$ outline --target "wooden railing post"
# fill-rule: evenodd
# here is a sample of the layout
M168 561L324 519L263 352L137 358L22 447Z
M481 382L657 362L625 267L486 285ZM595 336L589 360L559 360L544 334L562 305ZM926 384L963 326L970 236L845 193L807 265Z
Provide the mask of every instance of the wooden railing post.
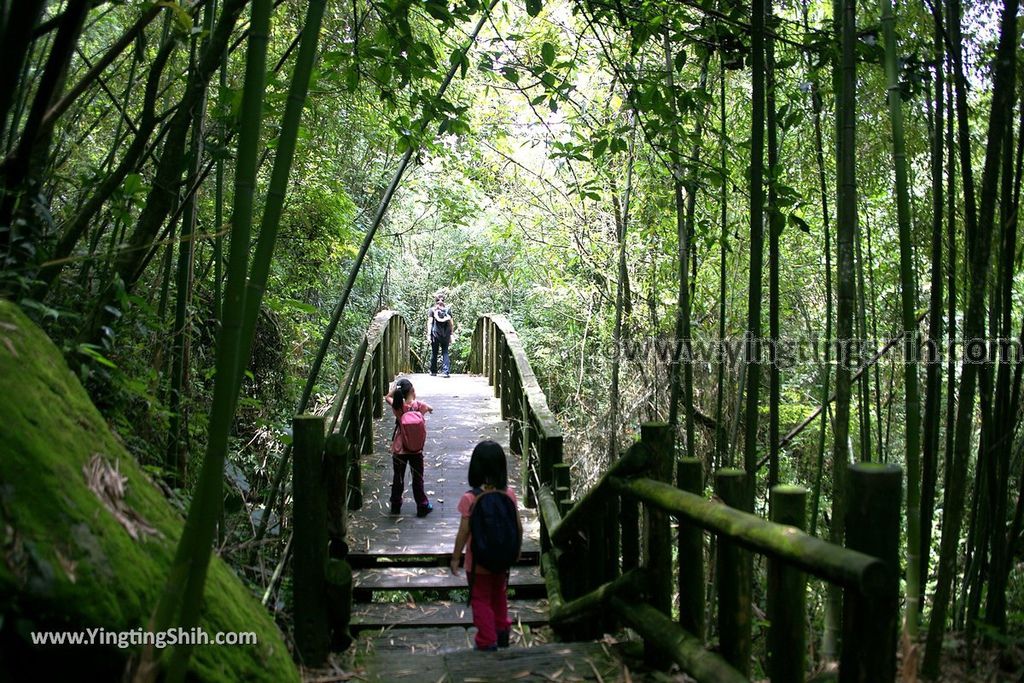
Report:
M898 466L873 463L859 463L849 467L847 473L847 505L845 521L846 546L883 560L885 570L878 596L865 596L848 589L844 592L843 625L839 681L843 683L890 683L895 680L899 606L899 564L900 516L902 493L902 472Z
M511 348L506 335L503 346L502 359L503 378L501 390L501 412L503 419L514 417L512 411L512 403L511 399L515 388L515 369L512 360Z
M495 392L497 392L497 376L496 372L497 364L496 359L498 344L496 326L493 321L488 320L488 338L487 361L487 371L489 384L493 386ZM497 393L493 394L497 397Z
M348 490L346 494L348 510L360 509L361 505L361 484L360 455L362 438L361 433L362 420L360 414L361 404L358 398L357 377L354 377L347 401L351 402L351 409L348 422L342 425L345 434L348 466ZM359 368L354 368L352 372L357 372Z
M532 447L532 427L529 412L529 403L524 391L520 398L522 419L521 432L521 455L523 466L523 479L527 487L527 498L526 505L530 508L535 508L537 504L535 484L530 474L531 470L539 466Z
M294 628L296 649L303 664L307 666L318 666L326 660L330 639L326 595L325 569L327 558L327 507L325 489L323 483L324 417L309 415L298 415L293 418L293 529L294 534L293 577Z
M768 670L770 680L800 683L804 682L805 645L806 577L803 572L785 562L769 557L767 564L768 583L767 588L767 606L770 625L767 638ZM804 530L806 525L806 509L807 489L798 486L776 485L770 492L770 521Z
M553 489L555 499L559 506L560 513L564 516L571 505L571 491L570 472L569 465L564 463L559 462L552 467L551 474L554 486Z
M652 582L650 588L651 604L665 614L671 616L672 608L672 587L671 574L672 558L670 520L668 514L651 506L644 506L644 564L651 574ZM652 467L649 475L651 479L664 482L671 482L674 457L674 436L671 428L667 423L654 422L641 425L641 442L654 454Z
M377 415L376 406L373 395L372 386L371 363L364 377L359 397L362 403L361 418L362 416L361 433L361 454L368 454L373 452L373 441L374 437L373 420Z
M519 413L519 409L521 402L521 393L519 389L518 374L514 362L509 362L510 373L509 390L507 397L502 401L507 405L507 416L509 420L509 436L510 450L517 455L522 455L521 419ZM512 355L510 350L509 357Z
M648 590L650 605L669 618L672 614L672 541L669 514L651 505L643 505L643 566L648 570L650 579ZM652 454L649 477L654 480L667 483L672 481L672 466L674 462L674 434L671 425L661 422L641 424L641 442ZM653 643L645 641L644 657L648 665L661 668L667 664L665 656Z
M495 344L493 364L494 366L494 398L502 399L502 394L505 389L504 384L504 347L506 340L503 332L498 332L495 337ZM506 416L502 409L502 419Z
M349 454L350 449L345 435L336 432L327 436L325 444L324 465L324 479L326 490L328 536L332 546L345 543L347 536L347 512L350 465Z
M324 477L327 493L328 558L325 569L325 592L332 649L346 650L352 641L349 629L352 606L352 571L346 559L348 553L347 536L347 512L349 468L349 448L345 438L341 433L336 432L327 436L324 457Z
M749 552L719 535L716 568L718 596L719 632L720 651L725 660L746 677L750 675L752 606L751 608L752 556ZM742 470L728 468L717 471L715 478L716 493L726 505L742 510L747 507L747 475Z
M701 641L704 636L704 535L701 528L683 519L678 520L678 554L679 570L678 585L680 605L679 625ZM703 496L703 463L697 458L682 458L677 465L677 485L680 489Z
M620 515L621 525L621 561L623 573L640 566L640 534L639 530L640 512L640 505L638 501L622 497L620 501L621 509Z
M373 417L378 418L383 417L383 396L386 391L383 366L383 351L382 347L378 345L371 356L370 369L369 398L372 405L372 411Z
M552 481L555 476L555 466L562 464L563 458L563 438L561 434L554 436L547 436L540 442L540 475L542 484ZM568 477L566 477L565 485L568 485ZM556 487L561 484L555 480Z

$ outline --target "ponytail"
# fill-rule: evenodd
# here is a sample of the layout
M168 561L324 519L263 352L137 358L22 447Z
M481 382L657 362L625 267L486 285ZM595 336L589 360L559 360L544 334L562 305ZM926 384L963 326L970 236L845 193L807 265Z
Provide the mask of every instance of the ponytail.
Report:
M403 378L398 380L392 393L392 408L396 415L401 415L403 411L403 407L407 396L412 389L412 383L407 379Z

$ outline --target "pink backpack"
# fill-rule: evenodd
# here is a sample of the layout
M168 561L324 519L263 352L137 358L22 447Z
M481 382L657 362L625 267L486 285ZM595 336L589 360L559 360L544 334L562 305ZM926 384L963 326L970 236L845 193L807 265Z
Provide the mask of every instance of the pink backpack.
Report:
M407 406L403 406L403 413L396 420L396 434L399 438L393 441L392 449L393 453L418 453L423 451L426 439L425 417L418 410L414 410Z

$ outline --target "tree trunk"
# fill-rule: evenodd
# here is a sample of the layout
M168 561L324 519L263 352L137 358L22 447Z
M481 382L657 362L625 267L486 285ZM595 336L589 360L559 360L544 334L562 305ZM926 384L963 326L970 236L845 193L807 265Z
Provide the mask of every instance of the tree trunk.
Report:
M944 208L943 185L944 84L943 63L945 54L941 38L940 23L936 22L934 45L936 62L934 109L929 102L931 143L932 219L928 348L925 359L926 365L925 413L923 423L921 502L920 522L921 528L919 549L920 567L918 584L922 589L927 586L931 548L932 526L939 453L940 416L942 393L941 340L943 336L943 285L942 281L943 259L943 224ZM918 604L919 615L923 610L923 599ZM936 5L936 12L942 11Z
M892 129L900 255L901 305L904 351L903 355L905 395L905 461L907 488L906 505L907 527L906 594L905 630L911 642L917 637L918 604L920 597L920 444L920 402L918 384L918 326L916 320L917 293L914 274L915 270L911 248L911 221L902 107L898 76L895 31L891 0L882 0L882 23L885 47L885 70L887 78L889 110ZM910 653L906 652L903 661L911 661Z
M1015 80L1016 2L1006 0L1002 12L1000 37L996 60L992 103L990 114L979 213L972 219L970 209L965 213L968 223L967 239L971 277L970 295L965 321L965 336L968 341L983 339L985 292L989 262L1000 154L1007 113L1012 110ZM938 673L942 642L963 514L964 485L974 422L974 404L978 367L976 363L964 362L962 366L954 441L953 461L944 506L940 560L931 622L929 627L922 672L927 678L935 678ZM954 36L952 49L958 92L963 89L962 55L959 42L959 2L952 0L953 10L946 13ZM970 137L961 135L962 167L970 169ZM957 112L961 128L966 127L966 100L957 94ZM972 194L965 174L965 201Z
M746 392L744 430L744 469L747 473L748 503L752 510L757 467L761 349L761 311L764 240L763 236L765 203L763 177L764 172L765 84L765 0L752 0L751 39L752 100L751 129L750 188L750 263L748 293L748 311L746 349Z
M724 466L727 458L727 438L724 409L724 378L726 363L724 348L726 333L726 321L728 229L728 166L726 150L726 75L725 56L723 51L720 78L720 162L722 175L720 233L720 257L718 322L719 358L717 369L715 451L715 456L712 465L712 472Z
M854 244L857 216L857 195L855 170L856 80L856 0L836 0L840 19L840 66L837 108L838 142L837 178L839 189L837 198L837 333L836 408L833 432L832 491L832 511L829 538L832 543L843 544L842 520L845 516L845 475L850 460L849 431L851 392L851 346L853 334L856 290L854 266ZM826 659L834 659L838 651L838 628L841 612L841 591L830 586L826 611L826 627L823 652Z
M771 32L766 42L766 72L767 80L765 108L766 112L768 169L769 267L769 463L768 490L779 484L779 416L781 379L778 361L778 346L780 339L779 300L779 269L780 261L779 240L783 225L783 216L778 206L778 186L780 173L778 133L776 105L775 41ZM765 0L766 25L772 26L773 11L771 0Z

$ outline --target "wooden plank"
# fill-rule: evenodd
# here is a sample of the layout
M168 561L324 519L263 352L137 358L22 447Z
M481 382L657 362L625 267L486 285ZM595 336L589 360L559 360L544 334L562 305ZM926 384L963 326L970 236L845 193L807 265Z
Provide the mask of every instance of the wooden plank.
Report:
M601 643L582 642L578 643L551 643L528 648L515 648L501 649L496 652L454 652L443 655L449 681L472 681L482 683L573 681L608 681L631 680L622 676L621 664Z
M472 613L468 605L462 602L449 602L445 601L420 604L404 603L358 603L353 605L351 628L356 631L371 628L439 627L444 626L472 626ZM548 619L547 600L509 600L509 615L513 623L521 623L533 626L546 624Z
M509 681L609 681L624 680L622 665L615 647L608 648L600 642L527 644L513 637L512 647L494 652L474 652L472 634L463 627L451 627L443 629L416 628L386 631L368 638L356 647L356 668L361 671L360 679L376 683L390 683L394 681L419 681L425 683L467 681L505 683Z
M460 521L456 504L469 487L466 480L471 453L476 444L483 439L493 439L504 446L509 457L508 470L513 479L521 469L519 458L508 451L508 429L499 412L499 401L491 397L491 391L483 377L456 374L448 378L419 374L410 376L419 398L434 407L434 412L427 417L427 442L425 450L425 490L435 509L427 517L417 518L411 491L411 474L407 471L401 516L389 515L389 503L393 466L388 448L395 423L390 414L376 421L372 452L361 456L363 507L349 515L349 546L356 563L373 564L372 556L424 556L436 559L450 554ZM528 554L539 553L539 524L535 511L526 508L522 499L520 505L524 527L524 551ZM525 490L519 481L511 481L518 497L524 499Z
M366 590L409 590L467 588L465 575L453 575L447 567L383 567L360 569L354 572L354 588ZM530 567L515 567L511 569L509 585L513 587L522 586L543 586L544 582L537 566Z

